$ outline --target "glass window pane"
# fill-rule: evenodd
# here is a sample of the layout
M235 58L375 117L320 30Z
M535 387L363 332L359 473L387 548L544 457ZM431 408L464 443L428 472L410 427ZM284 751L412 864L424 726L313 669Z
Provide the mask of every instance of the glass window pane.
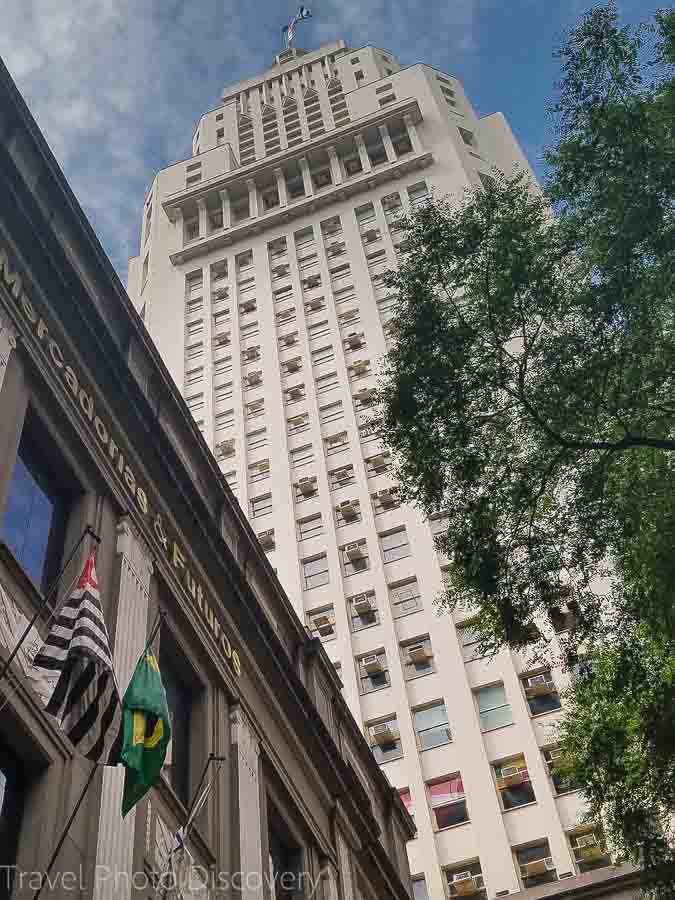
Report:
M413 887L413 900L429 900L429 898L425 880L424 878L418 878L412 881Z
M494 686L483 688L478 692L479 708L481 712L487 710L504 705L506 701L505 691L503 685L494 685Z
M511 724L512 720L512 714L510 704L506 706L481 713L480 717L482 730L487 730L505 725Z
M414 714L415 729L419 731L439 725L447 725L447 715L444 704L438 704L438 705L415 711Z

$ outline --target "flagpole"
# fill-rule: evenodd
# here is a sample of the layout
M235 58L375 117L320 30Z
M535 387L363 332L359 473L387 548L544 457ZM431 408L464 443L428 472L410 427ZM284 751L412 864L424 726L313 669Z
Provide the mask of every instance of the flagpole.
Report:
M58 586L60 580L76 553L85 537L91 536L92 540L99 544L101 539L93 530L92 525L87 525L58 574L48 589L39 608L27 625L18 642L3 665L0 671L0 682L3 681L11 665L31 630L34 626L48 602Z
M45 884L49 877L52 868L65 841L75 818L81 806L87 792L92 782L98 766L94 764L91 769L89 775L76 804L62 833L49 861L47 868L41 878L40 885L33 896L33 900L38 900Z

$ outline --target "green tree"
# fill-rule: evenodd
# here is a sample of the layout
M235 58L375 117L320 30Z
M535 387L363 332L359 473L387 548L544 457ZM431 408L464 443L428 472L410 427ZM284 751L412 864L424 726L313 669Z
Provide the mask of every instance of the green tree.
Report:
M574 682L561 732L570 774L584 789L592 817L626 858L643 864L650 890L661 898L675 896L675 855L667 837L668 816L675 810L675 552L675 13L671 8L636 29L620 28L613 2L588 12L559 52L563 72L555 106L556 144L546 152L549 175L542 193L525 172L493 173L493 183L459 198L436 198L404 222L409 253L401 268L387 277L398 298L392 343L380 379L377 427L394 452L403 496L429 516L443 512L449 529L436 540L450 560L447 589L439 602L451 608L460 601L472 605L483 650L495 652L506 645L574 668L581 657L594 657L593 674Z

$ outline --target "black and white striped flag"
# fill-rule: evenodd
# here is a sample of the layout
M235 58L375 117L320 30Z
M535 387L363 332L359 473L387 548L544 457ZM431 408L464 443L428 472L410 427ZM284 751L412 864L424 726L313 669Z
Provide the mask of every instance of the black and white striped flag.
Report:
M117 765L121 748L122 708L114 678L108 636L101 606L95 566L95 555L93 551L88 557L76 588L60 610L44 644L35 657L33 664L48 686L42 697L48 713L54 716L77 749L91 761L105 765Z

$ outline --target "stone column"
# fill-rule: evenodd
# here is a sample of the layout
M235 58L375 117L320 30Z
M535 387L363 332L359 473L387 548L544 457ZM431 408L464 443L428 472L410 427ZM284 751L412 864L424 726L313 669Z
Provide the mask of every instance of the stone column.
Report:
M275 168L274 172L279 199L280 206L286 206L288 201L286 182L282 168Z
M397 158L396 154L390 135L389 130L387 125L380 125L378 129L386 152L387 158L390 163L396 162Z
M184 216L182 208L178 207L175 212L175 224L178 237L178 247L182 249L185 245Z
M301 157L299 160L299 164L303 180L304 190L307 197L313 196L313 186L310 173L308 161L306 157Z
M339 900L338 876L333 865L329 863L323 871L322 876L324 890L322 895L325 900Z
M354 139L359 155L363 171L368 172L372 171L372 166L366 149L365 142L361 134L355 134Z
M208 223L207 208L205 199L202 198L197 200L199 224L199 237L205 237L208 232Z
M261 805L259 775L259 761L260 749L259 742L246 712L238 704L230 712L233 771L236 786L235 801L238 817L239 864L242 879L241 900L263 900L262 877L268 870L267 861L263 866L262 851L262 838ZM247 879L249 872L253 877Z
M409 113L404 116L404 123L410 139L413 151L416 154L421 154L423 150L419 137L416 126Z
M336 186L342 183L342 173L337 152L335 147L329 146L327 150L330 162L330 166L333 182Z
M231 227L231 206L229 192L226 188L219 192L221 198L223 221L223 228L227 229Z
M120 519L117 530L117 548L119 568L119 588L113 662L120 690L125 691L137 661L146 644L150 578L154 569L149 550L132 525L128 517ZM136 808L132 809L124 820L120 814L124 779L123 767L104 767L96 863L97 880L94 894L98 900L119 900L130 895L127 891L120 893L119 885L129 884L133 871L133 850ZM116 890L115 873L121 873Z
M338 856L342 889L342 900L357 900L357 895L351 861L351 852L348 844L341 832L337 831L336 835L337 851Z
M252 219L258 217L258 197L257 188L254 179L247 179L246 183L247 185L249 196L249 214Z
M5 373L12 349L16 349L16 331L2 310L0 308L0 390L2 387Z

